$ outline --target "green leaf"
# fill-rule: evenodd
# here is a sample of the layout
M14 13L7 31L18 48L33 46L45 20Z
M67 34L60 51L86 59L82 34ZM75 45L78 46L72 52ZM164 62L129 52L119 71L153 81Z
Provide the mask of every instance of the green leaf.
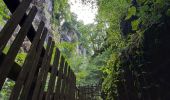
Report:
M135 20L131 22L132 28L132 30L137 30L138 28L139 22L140 24L139 20Z
M126 20L130 19L133 15L136 15L136 7L133 6L128 9L128 14L126 18L125 17Z

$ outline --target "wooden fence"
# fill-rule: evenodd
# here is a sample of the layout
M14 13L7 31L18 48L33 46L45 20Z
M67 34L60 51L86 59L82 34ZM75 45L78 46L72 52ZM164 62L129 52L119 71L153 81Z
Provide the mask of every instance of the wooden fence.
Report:
M51 37L47 37L48 31L43 21L41 21L39 25L37 30L34 29L32 23L37 12L37 7L33 6L27 15L26 12L29 7L32 0L22 0L22 3L18 0L3 0L12 14L11 18L7 22L3 28L0 33L0 90L1 90L6 79L9 78L16 82L10 96L10 100L66 100L76 100L76 78L74 73L71 69L67 62L61 54L58 48L54 48L55 43ZM31 46L25 60L23 65L19 66L15 61L15 59L26 36L31 42ZM2 52L7 44L7 43L11 37L18 25L21 27L15 39L11 45L9 50L6 55ZM44 49L44 45L46 38L48 38L47 47ZM53 52L55 52L55 54L53 62L51 61ZM44 90L47 83L48 85L47 91ZM47 80L47 76L50 76L48 83Z
M102 97L101 90L101 85L97 84L91 84L91 85L77 86L76 96L77 94L76 99L79 100L101 100L101 95Z

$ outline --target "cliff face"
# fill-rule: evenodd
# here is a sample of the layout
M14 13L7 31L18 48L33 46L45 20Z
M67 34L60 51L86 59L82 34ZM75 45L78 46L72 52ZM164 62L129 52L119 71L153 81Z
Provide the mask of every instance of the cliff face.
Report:
M38 26L38 24L42 19L45 23L47 28L50 30L52 29L51 26L53 25L51 25L52 11L52 7L53 9L52 4L53 3L52 0L33 0L32 4L33 2L33 5L37 6L38 10L38 12L35 19L37 20L35 21L37 24Z
M67 22L64 22L62 26L59 28L59 32L61 36L60 38L60 42L66 42L73 43L78 42L80 38L80 34L81 34L79 31L78 32L74 26ZM86 49L80 44L77 44L76 48L74 49L76 49L76 53L80 55L84 55L85 57L86 53Z

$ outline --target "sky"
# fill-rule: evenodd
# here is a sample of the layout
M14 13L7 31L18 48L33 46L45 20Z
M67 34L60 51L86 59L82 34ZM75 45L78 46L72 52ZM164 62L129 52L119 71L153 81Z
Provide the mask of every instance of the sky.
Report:
M84 23L85 24L95 23L94 22L97 12L97 8L93 8L93 10L90 4L86 5L82 4L81 0L69 0L70 8L71 8L71 12L75 13L77 15L77 19L78 21L82 20Z

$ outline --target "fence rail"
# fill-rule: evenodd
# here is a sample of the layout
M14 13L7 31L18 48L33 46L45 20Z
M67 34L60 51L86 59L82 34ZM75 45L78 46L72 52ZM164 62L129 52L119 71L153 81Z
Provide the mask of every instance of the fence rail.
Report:
M15 81L15 84L10 95L10 100L66 100L76 100L77 96L76 83L76 77L74 73L71 69L64 57L60 53L59 49L54 47L55 43L51 37L47 37L48 31L43 21L41 21L39 25L37 30L34 29L32 23L37 12L37 9L34 5L27 16L26 12L29 7L32 0L22 0L22 3L18 0L3 0L12 14L11 18L7 22L3 28L0 33L0 90L1 90L6 79L9 78ZM15 61L15 59L26 36L31 42L31 46L24 62L23 66L18 65ZM21 27L7 54L5 54L2 52L10 38L19 24ZM48 38L48 41L46 49L44 47L45 39ZM54 51L55 53L54 59L51 65L52 55ZM47 92L45 89L46 84L48 84ZM49 81L47 82L47 77L49 77Z

